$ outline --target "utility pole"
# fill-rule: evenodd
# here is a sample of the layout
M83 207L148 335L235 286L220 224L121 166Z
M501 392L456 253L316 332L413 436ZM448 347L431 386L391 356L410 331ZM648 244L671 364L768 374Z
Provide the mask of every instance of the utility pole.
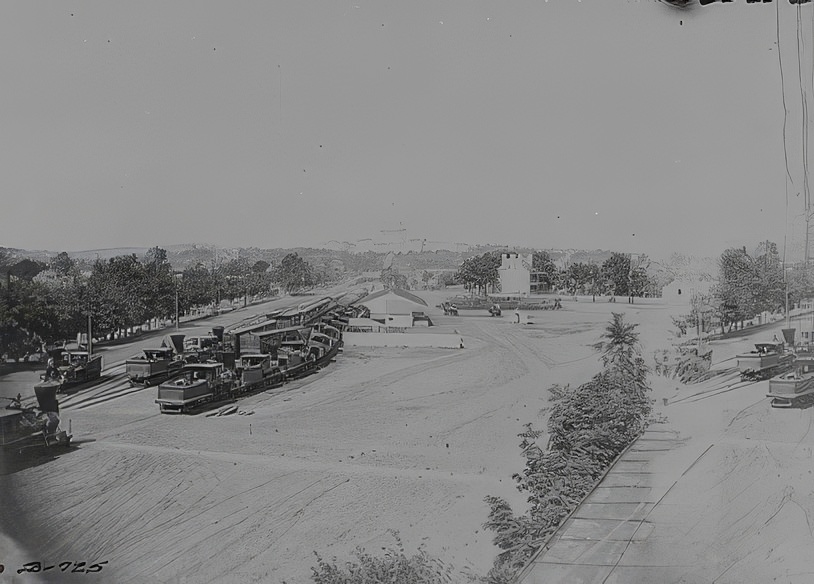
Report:
M92 316L91 311L89 305L88 316L88 328L87 335L88 359L92 356L93 345L92 336Z
M785 313L786 321L785 323L786 329L790 329L789 295L788 269L784 265L785 296Z
M172 271L172 278L174 283L175 291L175 326L176 330L180 329L180 299L179 278L182 278L183 274L182 272Z

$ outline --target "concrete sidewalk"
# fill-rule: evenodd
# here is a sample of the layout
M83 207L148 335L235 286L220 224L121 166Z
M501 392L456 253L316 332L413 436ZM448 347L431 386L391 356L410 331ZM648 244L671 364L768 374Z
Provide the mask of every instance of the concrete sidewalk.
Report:
M526 584L609 584L613 583L648 584L659 582L683 582L682 575L692 571L692 566L671 563L661 552L653 553L654 524L653 515L657 508L669 508L670 518L663 525L671 524L683 514L681 508L671 505L671 492L678 482L710 448L710 444L692 445L682 440L678 432L668 425L654 424L626 451L584 501L562 524L547 543L518 575L514 582Z

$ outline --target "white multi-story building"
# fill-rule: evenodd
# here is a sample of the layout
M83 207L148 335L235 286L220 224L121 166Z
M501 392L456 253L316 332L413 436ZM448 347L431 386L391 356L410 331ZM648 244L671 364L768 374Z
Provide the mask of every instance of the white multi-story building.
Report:
M532 254L521 254L509 252L505 252L501 254L501 265L498 270L501 288L501 295L527 297L531 294Z

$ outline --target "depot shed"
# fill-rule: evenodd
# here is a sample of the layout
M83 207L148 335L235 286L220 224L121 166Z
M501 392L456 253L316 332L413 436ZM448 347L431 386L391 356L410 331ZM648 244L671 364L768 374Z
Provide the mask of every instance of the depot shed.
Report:
M395 326L411 326L416 312L423 314L428 305L423 299L404 290L398 289L386 289L371 294L357 302L370 310L370 318Z

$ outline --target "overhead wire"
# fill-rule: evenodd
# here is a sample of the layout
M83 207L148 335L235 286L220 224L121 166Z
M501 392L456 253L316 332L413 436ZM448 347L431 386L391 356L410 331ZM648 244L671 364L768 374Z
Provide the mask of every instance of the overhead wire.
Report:
M776 3L776 24L777 52L780 72L782 101L784 114L783 119L783 129L782 133L783 139L783 146L786 174L784 178L785 202L785 219L784 242L784 254L783 261L785 266L786 258L789 204L788 189L789 183L792 179L790 174L789 167L786 135L788 112L785 95L785 87L782 60L779 27L779 9Z
M806 212L807 235L809 226L811 201L810 196L808 165L808 124L807 101L807 84L803 81L802 64L805 52L805 42L803 34L802 11L801 5L797 5L797 31L798 53L798 76L801 92L801 101L802 129L801 134L803 165L803 180L804 200ZM806 259L808 259L808 245L806 251L807 252Z
M811 206L808 165L808 137L807 86L803 79L802 66L805 50L801 7L798 3L796 13L796 30L798 73L798 80L800 88L801 106L801 134L803 185L806 230L805 237L805 266L809 265L810 245L810 232Z
M779 67L780 71L781 83L782 100L784 112L783 133L783 145L787 180L793 184L793 180L790 173L789 167L787 145L786 135L787 131L788 108L785 93L785 86L781 50L780 34L779 15L779 1L776 5L776 32L777 38Z

